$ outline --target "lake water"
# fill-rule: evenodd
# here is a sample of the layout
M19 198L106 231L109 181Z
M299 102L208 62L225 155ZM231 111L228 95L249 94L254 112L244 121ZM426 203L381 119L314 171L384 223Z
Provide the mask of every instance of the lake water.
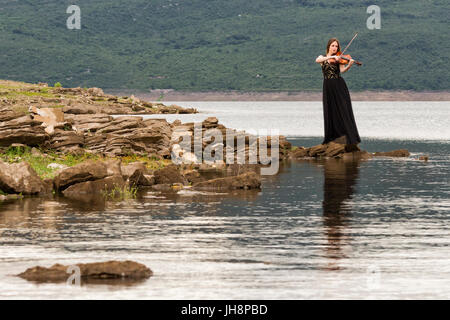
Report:
M426 298L450 299L450 161L449 102L354 102L354 112L362 140L360 148L372 152L406 148L412 153L409 158L377 158L367 161L352 162L326 161L290 161L282 164L278 176L263 176L262 191L243 191L230 194L184 191L166 194L143 190L135 200L86 203L69 201L63 198L34 198L0 203L0 298L87 299L306 299ZM321 143L322 128L321 102L177 102L178 105L198 107L203 113L196 115L168 115L167 120L200 121L209 116L217 116L220 122L228 127L240 129L279 129L293 145L309 146ZM67 286L63 284L34 284L13 276L32 266L129 259L146 264L155 274L149 280L135 284ZM416 160L420 155L429 155L429 162Z

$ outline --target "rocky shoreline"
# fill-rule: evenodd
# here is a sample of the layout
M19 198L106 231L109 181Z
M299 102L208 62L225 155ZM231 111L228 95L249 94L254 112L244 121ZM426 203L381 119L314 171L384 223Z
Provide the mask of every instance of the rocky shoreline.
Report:
M116 117L111 116L124 111L135 113L142 107L145 113L169 111L183 113L179 107L147 107L154 104L130 98L129 105L122 103L123 98L103 94L102 89L52 88L52 94L70 95L80 104L68 103L61 107L52 106L37 92L37 88L48 88L45 84L27 85L13 90L20 90L25 97L30 97L26 110L19 110L20 103L8 98L2 98L0 105L0 200L16 198L26 195L42 195L61 194L69 198L85 201L100 195L106 197L132 197L138 188L150 188L161 191L188 189L223 191L261 189L261 169L272 164L260 165L263 156L272 156L272 142L274 137L258 137L223 126L215 117L206 118L199 127L194 123L183 123L179 120L170 123L163 119L151 119L145 120L141 117L128 115ZM309 147L292 146L284 136L278 136L278 161L317 158L368 159L375 156L409 156L408 150L399 150L389 153L369 153L338 139L325 145ZM194 144L187 149L180 149L178 136L193 137L200 128L201 135L201 152L213 147L224 152L222 159L226 159L226 153L231 153L235 161L238 153L244 154L246 164L230 163L203 163L196 158ZM210 130L220 133L225 138L222 142L204 138ZM95 102L97 98L112 102L101 108ZM252 148L261 144L267 144L267 154L261 154L260 148ZM260 160L255 164L248 164L251 156ZM183 161L179 164L172 161L175 154ZM55 103L59 103L66 98L61 95ZM232 144L226 139L231 134ZM238 140L245 141L242 145L237 144Z
M98 88L65 88L58 86L51 87L46 83L32 84L20 82L4 80L0 80L0 122L9 117L14 117L17 113L22 114L26 113L30 106L41 108L53 108L60 109L66 114L90 114L126 115L145 114L174 114L197 113L197 110L192 108L185 108L175 105L171 105L167 106L158 102L154 103L141 100L133 95L129 96L116 96L104 93L102 89Z

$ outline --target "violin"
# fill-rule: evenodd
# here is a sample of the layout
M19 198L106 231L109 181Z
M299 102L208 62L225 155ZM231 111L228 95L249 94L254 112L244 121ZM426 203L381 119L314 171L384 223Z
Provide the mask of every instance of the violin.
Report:
M339 52L335 54L335 55L339 57L339 64L343 64L345 65L349 63L352 58L349 54L342 54L339 50ZM328 62L333 63L337 63L337 60L333 58L328 60L330 61ZM354 63L358 65L359 66L363 65L362 64L361 62L354 60Z

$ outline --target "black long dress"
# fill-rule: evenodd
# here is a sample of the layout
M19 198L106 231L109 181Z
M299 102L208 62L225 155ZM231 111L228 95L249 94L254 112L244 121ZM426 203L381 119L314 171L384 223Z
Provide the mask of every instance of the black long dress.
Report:
M324 130L325 136L322 144L327 143L343 136L346 136L346 144L357 144L361 142L354 117L349 91L343 78L341 78L339 64L326 61L322 63L322 69L324 78L323 83L323 102Z

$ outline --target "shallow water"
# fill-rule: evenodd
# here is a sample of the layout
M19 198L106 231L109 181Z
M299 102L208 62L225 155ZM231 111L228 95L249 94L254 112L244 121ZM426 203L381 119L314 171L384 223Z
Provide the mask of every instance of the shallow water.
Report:
M172 103L186 107L196 108L201 112L197 114L175 115L163 115L171 122L176 119L180 119L184 122L205 120L208 116L216 116L222 124L227 127L242 130L279 130L280 134L290 137L317 137L323 135L323 120L322 101L279 101L257 102L248 101L202 102L168 102L163 103L167 105ZM366 138L416 140L450 140L450 101L432 101L427 102L403 101L353 101L352 105L360 136ZM161 115L152 115L145 118L161 118Z
M367 161L350 162L334 161L295 161L283 163L277 176L263 176L262 191L243 191L232 194L221 194L185 191L178 193L162 193L143 190L136 199L119 202L72 202L63 198L31 198L0 203L0 298L53 299L103 298L120 299L300 299L431 298L450 299L450 190L449 183L450 145L447 140L402 140L370 139L363 136L361 148L371 152L407 148L413 154L408 158L377 158ZM56 262L66 264L112 260L129 259L146 264L155 274L150 279L136 284L67 286L63 284L34 284L13 276L34 265L50 266ZM289 137L293 145L311 146L320 142L321 137ZM430 156L429 162L415 160L424 153ZM360 125L360 131L369 130Z

